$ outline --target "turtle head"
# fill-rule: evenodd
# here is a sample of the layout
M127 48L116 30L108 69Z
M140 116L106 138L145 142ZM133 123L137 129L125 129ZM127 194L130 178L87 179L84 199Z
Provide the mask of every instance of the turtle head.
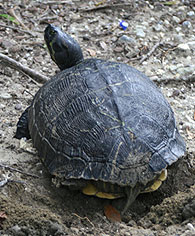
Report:
M83 60L83 55L80 46L72 37L65 33L59 28L49 24L46 28L44 34L44 38L48 48L50 55L52 59L57 65L60 69L61 70L63 70L71 67L77 64Z

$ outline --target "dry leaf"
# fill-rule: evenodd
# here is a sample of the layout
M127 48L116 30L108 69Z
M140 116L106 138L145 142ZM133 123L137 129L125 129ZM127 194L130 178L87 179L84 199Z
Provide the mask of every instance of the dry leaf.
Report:
M8 216L4 213L6 212L0 212L0 221L2 221L6 219L7 217Z
M186 132L188 136L188 139L192 140L193 138L194 140L195 136L194 133L191 132L189 127L186 127Z
M87 49L88 53L89 51L90 56L95 57L96 56L96 52L92 49Z
M121 222L121 216L119 212L120 211L118 211L111 205L107 205L104 207L104 211L105 215L109 221L114 222Z

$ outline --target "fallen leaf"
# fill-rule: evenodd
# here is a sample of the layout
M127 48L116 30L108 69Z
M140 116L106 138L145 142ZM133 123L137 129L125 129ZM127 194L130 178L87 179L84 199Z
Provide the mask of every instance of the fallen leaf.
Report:
M96 52L92 49L87 49L88 53L89 51L90 56L95 57L96 56Z
M0 212L0 221L2 221L6 219L7 217L8 216L4 213L6 212Z
M121 222L121 216L119 212L111 205L107 205L104 207L104 211L105 215L109 221L114 222Z
M6 216L5 212L0 212L0 229L2 229L2 222L7 219L7 214Z
M195 138L195 134L191 132L189 127L186 127L186 132L188 136L189 137L187 138L191 140Z

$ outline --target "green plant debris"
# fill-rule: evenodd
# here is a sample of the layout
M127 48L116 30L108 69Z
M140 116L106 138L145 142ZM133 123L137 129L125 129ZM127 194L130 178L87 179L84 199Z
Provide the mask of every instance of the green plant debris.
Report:
M173 5L178 4L178 1L177 0L175 1L168 1L163 3L166 7L166 5L169 6Z
M19 25L19 24L15 18L7 14L0 14L0 17L7 19L12 22L18 25Z

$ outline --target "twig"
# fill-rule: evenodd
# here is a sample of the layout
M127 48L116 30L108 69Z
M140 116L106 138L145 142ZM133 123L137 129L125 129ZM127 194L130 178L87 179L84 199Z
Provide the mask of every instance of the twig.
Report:
M8 13L16 19L17 21L24 29L29 30L27 26L25 25L24 24L20 18L20 17L17 16L14 10L14 8L12 8L8 10Z
M162 41L160 41L156 43L148 53L144 56L142 58L139 63L140 64L141 64L152 55L157 48L162 44Z
M26 184L24 181L17 180L13 180L5 178L4 180L0 181L0 187L2 187L8 183L11 182L17 183Z
M162 75L159 75L159 78L155 79L157 78L153 79L152 76L149 76L153 82L160 83L166 83L164 84L173 83L175 84L176 83L186 82L190 82L194 83L195 81L195 76L191 75L193 76L183 77L185 78L181 77L176 79L174 78L170 78L162 79L160 76Z
M16 180L10 179L9 178L8 183L11 182L15 183L26 184L26 182L20 180Z
M34 79L22 71L19 71L28 78L29 78L30 83L32 81L35 85L36 83L37 87L41 87L40 83L39 83ZM31 93L30 95L33 97L34 97Z
M24 181L16 180L11 179L11 175L10 177L8 173L5 174L2 174L2 177L4 177L4 180L0 181L0 187L3 187L5 185L9 182L12 182L24 184L26 183Z
M95 227L93 223L87 218L89 217L82 217L76 214L77 213L71 213L80 219L85 220L86 220L94 227Z
M33 97L32 98L35 96L27 90L25 89L22 94L25 92Z
M34 80L40 83L45 83L48 79L47 77L33 70L28 67L25 66L11 58L1 53L0 54L0 61L2 61L6 62L6 65L15 69L19 71L21 71L33 78Z
M103 6L101 6L85 9L87 8L83 8L77 9L80 11L87 12L92 11L96 11L108 8L117 8L115 7L120 8L122 8L128 6L132 6L132 4L127 3L125 4L110 4L112 5L107 4Z
M28 176L36 178L41 178L39 176L32 174L24 172L16 168L11 167L7 165L0 164L1 169L2 168L9 169L11 171L15 171L19 173L24 174Z
M166 50L162 50L162 58L161 56L162 59L161 60L163 64L164 60L164 59L169 52L172 51L176 50L178 46L174 46L173 48L170 48Z
M46 16L42 18L39 18L39 22L40 24L47 23L52 20L54 20L58 19L58 16L52 16L48 17L50 16Z
M35 37L35 34L31 32L26 30L22 30L22 29L11 26L6 25L2 24L0 24L0 27L9 28L20 32L28 34L34 37Z
M134 61L140 60L142 57L140 56L131 58L128 60L129 62Z
M70 2L68 1L48 1L46 2L42 1L40 2L38 3L40 4L49 5L53 5L53 4L58 5L61 4L59 5L64 4L70 4Z

